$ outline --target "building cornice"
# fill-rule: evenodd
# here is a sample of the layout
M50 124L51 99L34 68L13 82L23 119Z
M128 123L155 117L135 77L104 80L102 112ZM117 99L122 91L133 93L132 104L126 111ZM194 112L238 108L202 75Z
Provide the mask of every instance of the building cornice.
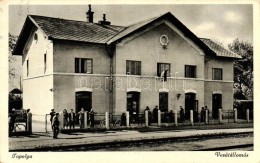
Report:
M54 75L58 75L75 76L81 76L86 77L84 76L101 77L110 77L110 75L108 74L93 74L75 73L69 73L59 72L56 72L52 73L43 75L35 76L22 79L25 80L37 78L48 76ZM169 77L166 79L177 80L194 81L214 82L225 83L234 83L234 81L228 80L215 80L199 78L194 78L176 77ZM136 78L152 78L160 80L161 78L157 76L153 76L143 75L145 76L139 75L133 75L119 74L115 74L111 76L114 77L119 77Z

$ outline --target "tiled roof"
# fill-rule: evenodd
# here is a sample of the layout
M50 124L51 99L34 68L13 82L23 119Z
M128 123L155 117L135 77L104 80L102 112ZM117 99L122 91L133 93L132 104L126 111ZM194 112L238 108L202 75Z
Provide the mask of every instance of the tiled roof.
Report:
M55 39L61 39L66 40L79 41L95 43L105 43L110 39L116 35L125 28L120 26L107 25L103 25L96 23L90 23L82 21L68 20L63 19L55 18L40 16L30 15L31 20L35 22L45 33L46 35L51 37Z
M133 24L128 26L118 34L107 42L109 44L129 34L133 32L143 26L151 22L157 18L159 17L154 17L149 19Z
M89 42L91 43L110 44L119 40L123 39L138 30L144 28L151 23L160 19L167 19L174 23L176 27L182 31L185 35L187 37L194 41L205 53L206 55L215 56L234 58L241 58L240 56L226 49L225 48L209 39L202 38L200 39L194 34L174 16L169 12L162 15L133 24L126 27L120 26L108 25L104 25L97 23L90 23L83 21L68 20L64 19L47 17L42 16L30 15L27 18L21 33L19 37L13 53L15 55L20 55L30 34L27 34L32 30L33 26L37 26L38 28L42 29L47 36L52 39L57 39L75 41Z
M232 52L232 51L226 49L222 46L215 42L210 39L204 38L200 38L211 50L215 52L217 56L222 57L237 58L242 58L241 56L237 54Z

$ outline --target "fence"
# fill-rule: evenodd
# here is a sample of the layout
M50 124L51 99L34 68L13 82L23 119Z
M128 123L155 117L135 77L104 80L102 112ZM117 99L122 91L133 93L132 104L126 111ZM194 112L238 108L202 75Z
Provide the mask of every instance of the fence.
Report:
M162 112L160 111L156 114L152 114L151 112L145 111L144 113L134 114L130 114L127 112L120 114L110 114L107 112L103 114L99 114L95 113L94 115L90 115L88 112L84 112L84 120L82 120L81 125L83 122L83 127L79 125L79 122L74 122L75 126L73 129L84 129L91 128L110 129L124 127L133 127L156 126L179 126L198 125L217 124L228 123L241 122L237 118L237 113L236 109L232 110L224 110L220 109L218 114L218 118L213 119L212 113L207 110L203 113L199 112L194 113L192 109L188 119L183 116L188 114L180 115L179 111L169 112ZM73 128L67 126L71 123L70 122L66 123L63 119L63 113L60 113L60 127L62 130L71 129ZM246 122L252 122L252 114L248 109L247 114L247 118ZM49 114L46 114L46 125L47 127L47 121ZM78 115L75 121L79 121ZM46 126L46 131L47 133L47 128Z
M9 134L14 133L21 132L32 133L32 113L28 112L25 111L27 110L17 110L19 111L15 111L8 115L10 116L8 117L9 123Z
M229 110L225 111L222 111L222 123L232 123L236 122L235 119L235 114L234 110Z

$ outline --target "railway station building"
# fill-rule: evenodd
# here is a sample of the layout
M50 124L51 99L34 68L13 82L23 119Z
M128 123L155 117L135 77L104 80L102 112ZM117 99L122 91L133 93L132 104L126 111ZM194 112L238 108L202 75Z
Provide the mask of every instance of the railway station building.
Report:
M86 21L79 21L33 15L28 15L21 32L12 55L22 55L23 73L23 108L30 108L35 118L44 121L44 116L53 108L57 111L74 109L77 113L82 107L88 112L92 107L97 114L107 112L119 114L126 111L132 111L136 113L142 113L148 105L151 110L157 105L162 112L176 110L182 105L188 117L189 110L200 111L201 107L207 106L213 117L217 116L218 109L228 110L233 109L233 61L241 57L218 44L210 39L198 37L169 12L159 16L126 26L111 25L104 15L98 23L93 22L94 12L89 8Z

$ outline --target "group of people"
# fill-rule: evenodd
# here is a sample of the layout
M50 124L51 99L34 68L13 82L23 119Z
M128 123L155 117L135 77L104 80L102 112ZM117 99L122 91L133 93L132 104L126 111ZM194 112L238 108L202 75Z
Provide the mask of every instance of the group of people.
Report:
M206 111L209 117L209 108L208 110L207 106L203 107L202 106L200 117L200 122L206 122ZM182 106L180 106L180 122L183 122L185 119L185 114L184 110Z
M149 125L152 121L155 123L159 122L158 121L158 113L159 109L157 105L153 110L153 114L152 115L150 109L147 105L146 108L143 112L148 111L148 117L149 121L148 119ZM170 110L170 112L166 111L164 113L162 117L162 121L165 122L169 123L174 121L174 115L175 117L173 110ZM201 114L200 118L201 122L205 122L206 121L205 117L206 119L206 109L209 116L209 111L206 105L205 108L203 106L201 110ZM179 120L181 123L185 121L185 112L183 107L181 105L180 108L180 112L179 110L180 118Z
M145 112L148 111L148 125L150 125L152 120L152 115L149 107L147 105L146 108L144 111L144 114L145 116Z
M159 109L156 105L152 112L151 111L149 107L150 106L146 106L145 110L144 111L144 116L146 111L148 112L148 125L150 125L153 121L153 123L157 123L158 121L158 113ZM174 120L174 114L173 110L170 110L170 112L166 111L164 113L162 116L162 121L165 122L173 122ZM137 114L135 118L135 116L130 114L130 122L133 122L134 120L138 122L139 124L140 118ZM121 117L121 121L126 122L124 121L125 117L125 114L123 113ZM121 123L124 124L126 123Z
M206 122L206 110L209 117L209 111L206 105L204 109L204 107L202 107L201 111L201 115L200 119L201 117L201 122Z
M66 129L75 129L76 117L76 116L78 113L78 117L80 129L83 129L84 127L84 115L85 111L84 108L81 108L81 111L79 112L76 114L72 108L69 114L65 108L63 111L63 122L64 126L62 126ZM54 109L51 109L50 116L51 127L53 131L53 138L57 138L57 136L59 132L59 127L60 123L59 118L59 113L54 111ZM93 110L92 108L88 114L88 119L90 123L90 127L94 127L94 114L96 114Z
M76 114L72 108L69 114L65 108L63 111L63 116L64 128L66 129L70 129L75 128L76 118L76 116L78 114L79 125L82 130L84 128L84 124L85 112L84 108L81 108L81 111L80 111ZM59 132L59 113L55 113L54 109L52 109L50 113L51 116L50 119L53 132L53 138L57 138L57 136ZM152 121L155 123L159 122L158 121L158 113L159 109L157 105L153 110L153 115L151 112L149 106L146 106L145 110L144 111L144 116L146 111L148 112L148 124L150 125ZM165 122L169 123L174 121L174 115L175 117L173 110L169 110L171 112L165 111L162 117L162 121ZM91 109L87 117L90 124L90 127L94 127L95 120L94 117L95 112ZM207 109L209 115L209 111L206 105L204 109L204 107L202 107L201 112L201 122L205 122L206 112ZM185 118L185 114L184 109L181 105L180 107L180 112L179 110L180 116L180 122L184 122ZM121 117L121 125L124 126L126 125L126 116L124 112ZM10 126L10 122L9 124L9 128L13 129L13 125ZM10 121L14 121L12 117L13 116L9 116L11 117ZM130 116L130 121L131 119L131 114Z
M162 117L162 121L165 122L173 122L174 118L174 115L173 110L169 110L171 111L169 112L166 110L163 115ZM157 123L158 121L158 113L159 109L157 105L153 110L153 122Z
M87 121L88 120L90 124L90 127L94 127L95 121L94 117L96 117L93 115L97 113L92 109L88 112L88 116L87 119L88 117ZM78 113L79 117L79 124L81 129L85 128L84 127L84 117L85 119L84 114L85 113L84 108L81 108L81 111Z

